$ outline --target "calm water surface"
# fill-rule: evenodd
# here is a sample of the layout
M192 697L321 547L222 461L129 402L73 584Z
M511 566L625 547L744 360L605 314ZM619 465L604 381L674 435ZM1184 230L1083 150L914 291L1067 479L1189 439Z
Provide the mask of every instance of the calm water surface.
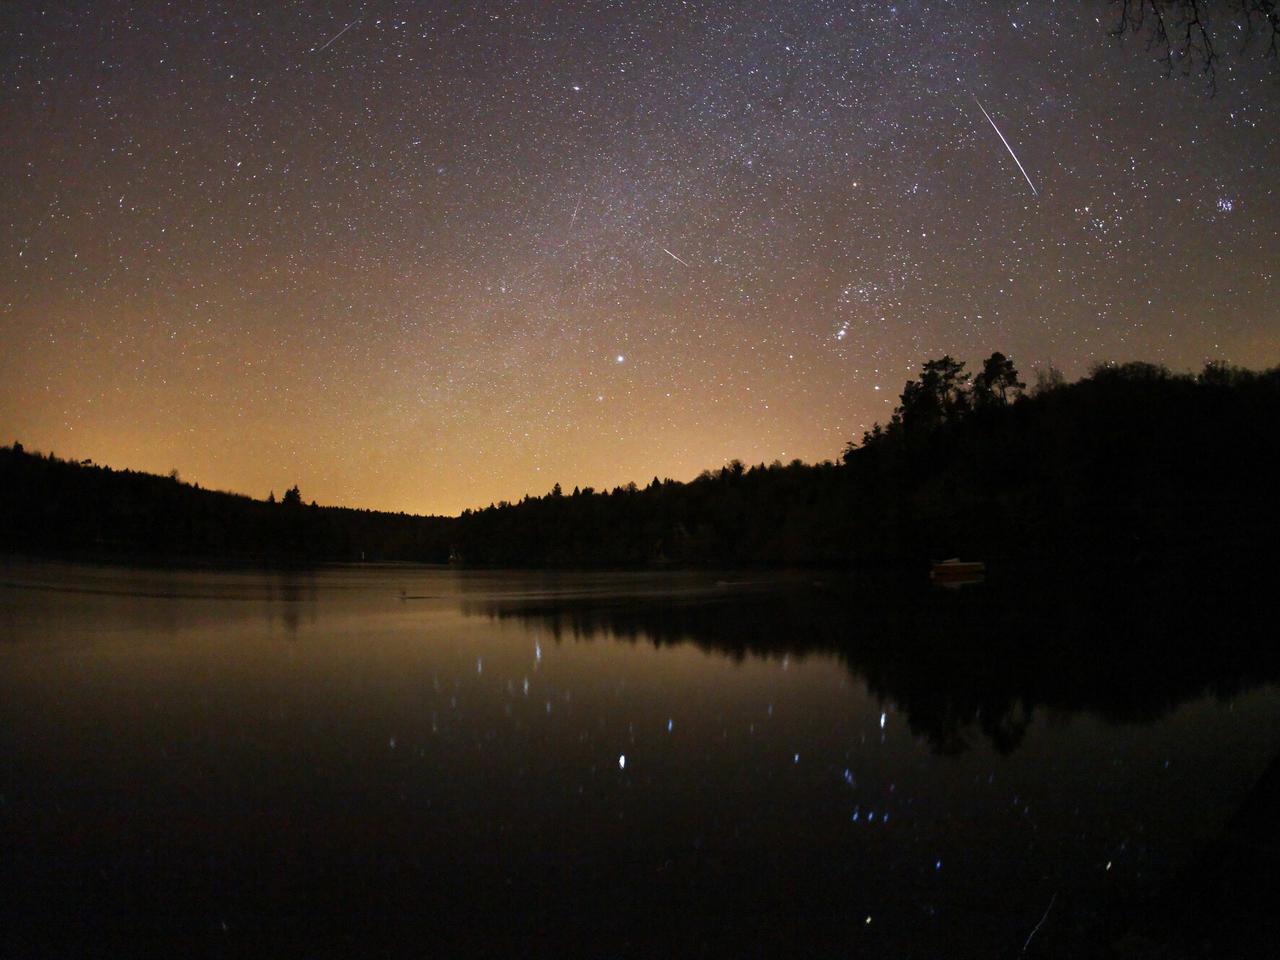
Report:
M390 954L714 955L999 956L1063 956L1120 941L1148 942L1185 903L1187 885L1238 831L1280 746L1274 655L1254 635L1249 595L1187 602L1187 594L1053 585L1040 592L992 583L958 592L817 575L613 574L556 575L401 568L341 568L310 572L147 570L14 561L0 564L0 811L6 954L59 956L89 946L256 950L272 942L342 953L374 944Z

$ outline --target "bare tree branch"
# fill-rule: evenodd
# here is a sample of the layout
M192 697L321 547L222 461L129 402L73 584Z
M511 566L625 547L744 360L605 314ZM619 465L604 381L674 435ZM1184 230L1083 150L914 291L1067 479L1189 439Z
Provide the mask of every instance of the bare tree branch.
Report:
M1212 0L1112 0L1120 7L1118 20L1112 34L1121 38L1130 34L1146 37L1148 49L1158 50L1158 59L1171 74L1176 62L1185 75L1197 71L1203 75L1211 93L1216 91L1219 49L1215 39L1215 25L1219 27L1227 20L1235 20L1242 28L1241 51L1247 49L1260 33L1265 39L1265 55L1273 59L1280 59L1280 0L1238 0L1236 4L1216 3Z

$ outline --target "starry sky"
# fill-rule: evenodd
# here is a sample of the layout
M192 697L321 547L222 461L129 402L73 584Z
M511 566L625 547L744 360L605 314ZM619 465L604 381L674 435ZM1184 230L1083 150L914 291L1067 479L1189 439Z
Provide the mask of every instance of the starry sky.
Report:
M824 460L888 412L921 360L949 352L976 365L995 349L1011 354L1023 372L1050 362L1074 378L1100 360L1146 359L1186 371L1213 357L1255 367L1280 363L1280 66L1239 45L1227 20L1215 96L1197 76L1169 76L1140 38L1111 38L1116 9L1107 3L473 3L120 3L6 4L0 41L0 442L161 473L262 497L298 482L307 501L446 514L551 488L689 478L729 461Z

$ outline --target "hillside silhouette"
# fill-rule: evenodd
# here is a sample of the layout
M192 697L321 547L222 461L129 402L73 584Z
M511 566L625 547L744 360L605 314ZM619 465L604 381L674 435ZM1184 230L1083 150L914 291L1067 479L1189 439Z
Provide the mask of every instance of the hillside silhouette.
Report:
M1280 457L1280 368L1259 373L1212 363L1197 374L1176 374L1150 363L1103 365L1073 384L1050 371L1028 392L1011 360L997 352L972 376L951 356L925 362L918 379L907 382L893 416L848 445L837 461L746 466L738 460L686 483L666 478L599 491L577 488L466 511L459 517L426 517L305 504L296 485L278 501L202 489L177 479L29 453L20 444L0 449L0 549L31 554L279 562L372 561L454 562L496 566L788 566L915 565L953 555L1000 561L1074 562L1095 559L1159 563L1182 557L1206 563L1260 556L1280 532L1273 465Z
M161 476L26 452L19 443L0 450L0 549L36 555L100 559L299 563L334 561L430 561L447 559L449 519L304 504L298 486L288 489L280 500L258 500L239 494L209 490L181 481L176 474Z

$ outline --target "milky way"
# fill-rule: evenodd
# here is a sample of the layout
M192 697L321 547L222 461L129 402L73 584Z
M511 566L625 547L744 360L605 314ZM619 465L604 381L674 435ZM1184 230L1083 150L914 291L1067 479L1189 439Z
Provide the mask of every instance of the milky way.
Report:
M159 472L260 496L298 483L309 501L444 513L551 488L690 477L726 461L825 460L887 412L920 360L948 352L974 363L999 348L1024 370L1051 362L1073 377L1100 360L1148 359L1186 370L1214 357L1256 367L1280 362L1276 171L1280 164L1280 67L1224 38L1216 97L1196 78L1167 74L1139 38L1113 39L1110 4L754 4L434 5L375 1L362 4L19 4L7 11L0 109L0 441ZM1026 184L974 100L1014 144Z

